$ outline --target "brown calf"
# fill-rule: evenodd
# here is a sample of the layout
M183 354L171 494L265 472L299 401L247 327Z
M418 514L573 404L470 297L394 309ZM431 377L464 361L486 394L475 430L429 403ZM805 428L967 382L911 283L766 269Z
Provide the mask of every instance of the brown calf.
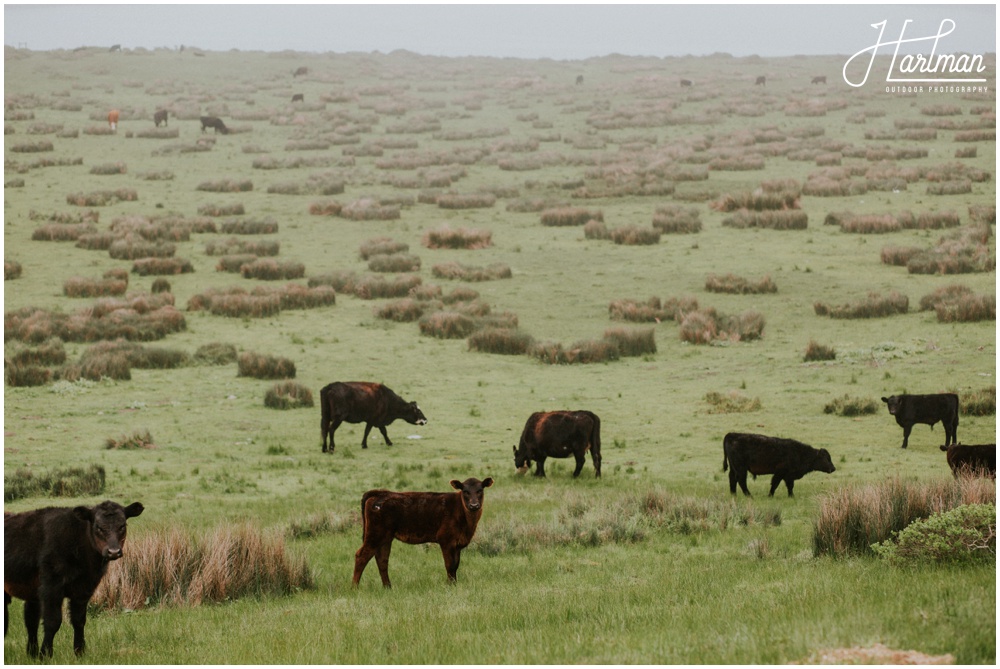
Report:
M374 556L384 588L392 587L388 575L388 563L392 541L396 539L410 544L437 543L441 547L449 582L456 582L461 552L472 540L482 513L484 489L493 485L493 479L489 477L481 481L475 478L450 482L457 493L414 492L394 492L382 489L365 492L362 499L363 544L356 553L353 583L356 587L366 566Z
M85 648L84 630L89 600L105 574L110 562L122 558L126 532L126 520L141 514L144 506L137 502L125 507L108 500L94 507L57 508L51 507L20 513L4 514L4 565L5 637L8 626L8 606L13 596L24 600L24 619L27 632L27 653L32 656L38 655L38 623L42 619L44 629L41 656L51 656L54 636L62 624L63 599L69 599L70 618L74 631L74 650L78 656Z
M954 444L940 446L941 450L946 452L947 462L956 479L961 475L968 476L988 476L995 479L996 475L996 453L995 444L969 445Z
M116 130L119 119L120 114L119 110L115 109L109 112L108 116L108 120L109 126L112 130Z

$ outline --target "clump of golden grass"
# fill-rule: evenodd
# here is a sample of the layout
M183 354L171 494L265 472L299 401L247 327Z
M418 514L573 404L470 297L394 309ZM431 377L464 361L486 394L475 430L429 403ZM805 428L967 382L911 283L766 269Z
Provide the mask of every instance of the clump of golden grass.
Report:
M406 253L395 253L391 254L381 254L373 256L368 263L369 270L376 272L394 273L403 272L418 272L421 266L421 261L419 257L415 255Z
M93 464L86 467L72 467L63 469L36 471L29 469L19 469L10 474L4 474L4 500L9 501L29 497L41 496L64 497L82 497L100 495L105 490L106 476L104 466Z
M994 385L986 388L959 393L961 411L963 415L978 416L990 416L996 414L996 386Z
M278 261L272 258L257 258L257 259L241 265L239 271L244 278L251 278L270 281L279 280L285 280L301 278L305 276L305 265L295 261Z
M96 279L81 277L72 277L64 281L63 292L67 297L82 298L106 296L116 296L125 294L129 281L116 278Z
M470 335L467 340L468 350L503 355L522 355L528 352L534 341L530 335L515 328L501 327L487 327L478 330Z
M734 390L724 394L714 391L707 392L703 399L709 406L708 413L715 414L748 413L761 410L762 404L759 398L754 398L748 397L738 391Z
M819 343L811 339L806 348L803 358L803 362L835 360L836 356L836 352L833 347L824 345Z
M96 227L91 223L79 223L71 224L55 223L42 225L34 230L31 238L35 241L76 241L83 236L97 233Z
M135 201L138 199L137 192L133 189L122 188L112 191L96 191L88 193L74 193L66 196L66 200L69 205L92 207L97 206L107 206L122 201Z
M308 388L296 382L286 381L272 386L265 394L264 403L266 407L283 410L295 408L308 408L314 405L312 393Z
M437 204L440 208L450 209L489 208L495 204L497 198L493 193L479 192L473 193L442 193L437 198Z
M599 210L591 210L579 207L560 207L544 210L541 215L541 223L546 226L571 226L584 225L591 220L604 221L603 212Z
M363 198L343 206L339 215L344 218L361 221L372 220L391 220L400 218L400 210L399 206L393 205L383 205L380 202L370 198Z
M140 258L133 263L132 272L140 276L159 275L175 275L185 273L190 273L194 271L192 263L189 260L181 258Z
M978 223L957 229L939 239L935 246L916 254L907 261L907 268L910 273L923 274L951 274L995 271L996 259L991 250L989 241L992 236L992 230L990 224Z
M4 280L13 280L21 277L23 271L23 267L21 263L17 261L5 259L4 266L5 271Z
M866 298L850 303L832 306L826 303L820 302L814 303L814 310L817 315L843 319L868 318L878 318L907 313L909 305L908 297L896 291L891 291L886 297L877 292L871 291Z
M813 550L815 555L830 555L837 557L872 554L871 544L886 541L913 521L966 504L996 504L996 486L991 479L962 477L955 479L950 478L929 482L915 482L894 478L880 483L842 487L823 496L813 530Z
M652 221L652 226L665 234L678 233L696 233L701 231L700 211L696 208L672 204L657 206Z
M245 209L242 203L223 204L215 203L203 205L198 207L197 211L199 215L204 216L218 217L227 216L237 216L245 214Z
M427 302L407 297L378 306L374 309L374 313L377 318L399 322L413 322L420 318L424 313L427 308Z
M398 298L408 296L411 291L422 284L421 277L410 274L402 274L390 279L380 275L366 275L355 280L352 293L362 299Z
M106 449L118 450L153 449L156 445L148 429L140 431L138 430L120 436L115 438L109 437L106 441Z
M655 339L655 328L644 328L640 329L619 327L606 329L602 339L615 345L622 357L634 357L655 354L657 350Z
M343 208L342 204L336 201L331 200L321 201L310 203L308 210L311 215L336 216L340 215Z
M741 294L752 294L773 293L777 292L777 286L768 274L755 280L730 274L723 275L710 274L706 277L705 288L708 292Z
M751 341L761 338L765 323L763 316L755 310L749 310L736 316L731 316L718 313L714 308L708 307L686 313L681 321L679 334L682 341L694 344L709 344L715 341Z
M252 219L236 219L225 221L218 227L221 234L240 234L244 235L265 234L273 234L278 232L279 228L278 223L272 218L267 218L258 220Z
M462 228L454 229L447 225L426 232L422 239L422 245L431 249L480 249L492 246L492 231L485 229L472 229Z
M136 610L151 606L192 606L229 601L245 597L282 596L314 587L313 577L305 558L289 556L283 536L276 532L264 532L248 524L239 525L225 524L202 536L194 536L177 527L156 533L148 533L130 538L128 545L128 557L111 567L92 598L92 604L100 610Z
M512 277L512 271L508 265L501 263L495 263L485 267L469 266L456 262L450 262L432 266L432 275L437 278L452 279L474 282L488 281Z
M683 319L684 314L698 309L698 300L692 296L673 297L663 301L659 298L654 296L644 302L629 298L615 300L609 303L609 317L613 320L622 320L634 322L660 322L664 320L673 320L678 321Z
M755 211L747 209L739 209L721 221L723 226L738 228L765 228L779 230L802 230L808 228L808 216L806 212L795 210L777 210Z
M359 247L359 255L364 260L368 260L372 257L378 255L386 255L398 253L406 253L409 249L409 245L405 243L396 241L387 237L377 237L366 241Z
M844 396L835 398L829 402L824 407L824 413L829 414L833 414L845 417L854 417L864 415L872 415L880 412L882 404L874 398L868 397L851 397L846 394Z
M123 162L118 162L114 163L108 163L91 166L90 173L96 175L110 175L125 174L127 171L127 165Z
M609 237L615 244L624 245L651 245L659 243L661 234L660 230L654 227L645 228L635 225L626 225L612 229L609 233Z
M280 242L273 240L250 241L233 237L225 240L209 242L205 247L206 254L210 256L244 255L263 256L275 256L279 254L280 248Z
M251 352L246 352L238 355L238 376L262 379L288 379L295 378L296 371L294 362L287 358Z
M222 179L201 182L195 190L213 192L248 192L253 190L253 184L251 180L247 179L235 179L226 178Z
M617 345L612 342L604 340L582 340L574 343L568 347L564 347L560 342L535 342L530 347L527 354L547 364L589 364L619 360L620 355Z

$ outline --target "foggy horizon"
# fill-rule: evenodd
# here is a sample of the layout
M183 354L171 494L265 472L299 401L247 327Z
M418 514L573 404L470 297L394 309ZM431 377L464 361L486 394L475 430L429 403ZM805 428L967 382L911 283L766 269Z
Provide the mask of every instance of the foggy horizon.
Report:
M4 11L5 46L40 51L121 45L123 49L193 48L209 51L293 51L309 53L390 53L399 49L427 56L576 60L613 55L648 57L706 56L722 52L737 57L774 57L853 54L876 43L878 32L871 24L886 20L884 40L897 40L905 20L912 19L906 37L934 36L944 19L955 21L954 33L942 38L938 53L984 53L996 51L996 5L985 5L685 5L675 4L635 5L61 5L6 4ZM928 40L917 47L900 49L900 53L930 49Z

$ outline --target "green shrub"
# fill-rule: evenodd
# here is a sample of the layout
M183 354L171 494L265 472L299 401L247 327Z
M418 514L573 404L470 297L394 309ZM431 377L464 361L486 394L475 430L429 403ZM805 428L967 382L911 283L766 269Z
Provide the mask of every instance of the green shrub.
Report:
M930 562L943 563L995 562L996 542L996 509L994 504L968 504L950 510L934 514L925 519L915 521L895 535L895 540L888 540L872 545L873 553L894 563Z
M307 387L295 382L288 381L273 385L265 394L264 403L266 407L277 409L307 408L314 405L312 393Z

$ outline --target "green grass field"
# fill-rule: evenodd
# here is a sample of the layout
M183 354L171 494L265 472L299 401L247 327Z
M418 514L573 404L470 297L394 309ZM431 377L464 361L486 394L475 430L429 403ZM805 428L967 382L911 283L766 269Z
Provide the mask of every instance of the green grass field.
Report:
M130 523L130 540L179 527L196 534L235 521L283 533L297 521L329 512L350 519L368 488L447 491L450 479L493 476L476 539L464 553L456 587L448 587L438 547L395 545L390 564L394 590L383 592L373 563L356 591L349 587L361 524L286 543L309 562L317 587L291 596L91 613L86 657L73 658L68 620L54 640L57 663L490 663L781 663L808 660L821 650L885 645L971 663L996 663L996 567L892 566L875 558L813 557L812 528L824 493L895 477L915 482L948 479L941 426L917 425L904 451L901 431L878 398L898 393L981 392L996 385L996 319L940 323L934 310L919 311L920 298L956 283L995 301L995 96L908 97L842 85L840 58L600 58L583 61L466 60L390 55L142 51L32 52L6 49L4 261L20 263L21 276L5 280L5 314L32 307L71 316L97 300L64 296L66 280L128 269L130 293L148 293L155 278L132 273L133 261L32 235L54 216L98 211L97 232L109 232L118 219L172 215L188 221L274 220L278 232L262 235L193 232L174 246L194 271L166 276L185 329L144 345L192 354L213 342L290 359L318 405L283 411L264 407L264 394L276 382L237 376L237 364L131 370L131 380L53 380L41 386L4 386L4 476L98 463L108 472L105 491L90 497L5 499L5 511L101 501L143 502L147 511ZM655 328L656 353L591 364L546 364L531 356L472 352L465 340L423 336L417 323L379 319L373 310L389 302L338 291L336 305L233 318L187 307L208 289L280 287L339 271L373 275L358 249L378 236L407 244L423 286L473 288L494 314L510 311L531 338L572 348L615 327ZM790 437L831 452L837 472L812 474L768 500L766 476L750 482L753 499L730 501L721 440L731 430ZM532 411L587 408L602 417L603 477L596 481L589 461L576 481L569 460L547 461L545 480L516 476L511 451ZM334 456L320 453L318 389L334 380L379 380L422 407L428 425L390 424L391 448L374 430L364 451L361 424L340 427ZM610 302L689 297L728 316L756 310L765 320L760 339L683 342L678 321L630 323L609 319ZM799 189L821 177L851 184L850 196L798 195L809 226L801 230L729 227L717 202L775 180L794 180ZM701 232L663 235L655 245L625 245L585 237L582 226L543 226L541 210L514 211L528 199L601 212L605 226L650 228L657 208L671 203L698 210ZM781 522L676 527L623 523L621 510L650 492L758 511ZM985 228L985 272L921 274L881 262L884 246L932 248L948 235ZM231 238L281 243L276 261L305 265L301 279L266 281L220 271L205 246ZM823 223L829 213L922 215L951 211L961 227L855 234ZM841 305L865 300L870 292L908 296L907 314L845 320L815 314L814 303ZM310 214L310 204L334 201L345 206L367 199L400 208L398 218L372 221ZM443 226L491 231L492 247L430 250L420 240ZM474 283L434 278L433 266L456 262L469 267L508 266L512 277ZM706 291L706 277L731 273L754 281L770 275L776 293L728 294ZM27 662L20 602L14 602L3 656L8 663ZM960 442L995 442L996 415L961 416ZM93 208L68 204L67 195L133 188L137 199ZM878 401L879 413L850 418L824 412L825 404L845 396ZM455 209L437 206L434 193L495 194L493 206ZM709 393L760 400L756 410L720 414ZM108 450L107 439L148 430L154 447ZM158 108L168 108L175 137L145 138ZM202 135L198 115L219 115L234 132ZM810 340L836 349L833 361L803 362ZM213 193L199 184L252 181L252 190ZM65 341L66 365L77 363L93 342ZM116 135L96 134L112 107L123 111ZM208 218L198 211L238 204L246 214ZM934 195L936 184L968 181L968 192ZM5 357L26 346L5 329ZM91 167L124 162L124 173L93 174ZM991 139L956 141L977 128L994 133ZM326 195L315 184L343 183L343 192ZM52 151L14 151L47 140ZM825 73L828 86L808 83Z

